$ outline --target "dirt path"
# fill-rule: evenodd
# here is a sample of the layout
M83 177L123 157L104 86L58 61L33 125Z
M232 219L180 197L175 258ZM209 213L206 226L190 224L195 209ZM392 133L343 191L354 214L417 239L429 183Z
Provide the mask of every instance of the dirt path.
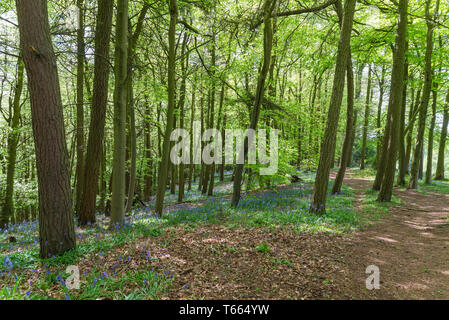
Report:
M194 232L181 227L173 228L159 237L143 238L116 251L115 256L132 256L119 268L154 268L176 276L174 282L167 295L169 299L413 299L449 299L449 221L449 196L435 193L422 194L414 191L405 191L396 189L394 194L402 200L403 206L392 207L384 219L354 234L340 235L319 233L315 234L300 234L288 232L280 228L228 228L214 224L205 224L197 227ZM351 186L356 193L355 207L360 211L364 192L372 187L372 180L353 177L349 171L345 184ZM370 291L365 288L366 268L374 264L380 268L380 289ZM117 258L113 256L101 263L107 267L116 265ZM267 250L257 249L263 243L269 243ZM152 257L149 261L148 254Z
M346 267L343 276L337 277L336 281L341 285L341 298L370 299L449 299L449 223L447 219L449 215L449 195L438 194L434 193L422 194L414 191L395 189L394 194L402 200L403 205L391 208L386 218L362 231L358 232L346 240L345 247L346 252L345 257ZM363 192L372 186L372 181L368 179L356 178L349 174L344 183L352 187L357 194L356 208L360 207L360 199ZM380 270L380 289L370 291L365 288L365 280L368 276L365 272L368 265L377 265Z

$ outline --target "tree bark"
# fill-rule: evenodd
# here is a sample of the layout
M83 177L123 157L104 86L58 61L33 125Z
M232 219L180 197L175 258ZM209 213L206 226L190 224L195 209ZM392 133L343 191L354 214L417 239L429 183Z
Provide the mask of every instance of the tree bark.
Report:
M385 169L378 198L379 202L390 202L392 197L393 188L396 164L399 144L400 125L402 100L403 96L405 61L406 50L407 26L408 0L400 0L398 4L399 8L398 27L396 37L395 52L394 56L389 104L391 112L389 121L391 124L391 131L386 155L385 156Z
M365 169L365 160L366 154L367 140L368 130L370 111L370 106L371 100L370 102L371 92L371 83L372 69L370 64L369 66L368 79L366 97L365 107L364 118L363 134L362 139L361 160L360 161L360 169L363 170Z
M265 84L270 65L273 40L273 34L272 25L270 21L271 13L277 0L265 0L264 5L264 51L263 64L258 79L254 103L252 110L249 129L256 129L260 112L260 107L265 91ZM231 205L235 208L238 204L241 196L241 184L244 166L244 164L237 164L234 172L233 193L231 201ZM246 158L248 151L248 137L245 135L244 144L239 152L243 152L243 159Z
M345 3L343 21L340 34L340 39L338 47L337 59L334 76L334 80L326 127L321 147L319 164L318 166L310 211L312 213L323 214L326 210L325 206L328 188L330 169L333 164L333 157L335 149L336 137L338 123L343 94L345 79L350 48L350 44L356 0L347 0Z
M436 118L437 99L438 95L438 83L434 82L434 87L432 93L433 97L432 110L432 117L430 121L430 125L428 135L428 139L427 160L426 169L425 182L426 184L430 184L432 180L432 171L433 157L434 133Z
M445 170L444 163L447 136L448 131L449 117L449 91L446 97L446 102L444 108L443 123L439 144L439 149L437 165L435 177L435 180L443 180L445 176Z
M406 183L405 178L405 174L407 165L406 160L406 153L404 137L405 129L405 117L406 109L407 93L409 65L407 59L406 60L404 70L403 89L403 93L402 97L400 117L399 134L399 168L397 182L398 186L405 186ZM408 51L408 43L406 43L406 51Z
M419 119L417 137L417 141L414 152L412 165L410 173L410 178L408 188L411 189L418 189L419 169L422 164L422 159L424 139L424 135L429 101L432 88L432 65L433 43L433 33L435 25L430 14L431 0L427 0L426 5L427 35L426 44L425 69L425 79L423 92L419 110ZM437 4L435 12L435 16L438 14L439 0L437 0Z
M23 86L24 70L24 66L22 58L18 58L18 67L16 87L15 89L12 107L13 115L12 113L10 124L10 129L7 140L8 146L7 167L6 188L2 211L0 217L0 228L3 229L8 226L9 221L14 217L14 179L16 167L17 153L17 146L19 141L20 131L21 104L20 102Z
M117 8L115 44L116 42L115 55L115 78L113 131L114 131L113 168L112 190L111 203L111 215L110 226L111 228L124 223L125 209L125 168L126 146L126 118L127 94L128 90L127 86L128 60L128 0L118 0Z
M78 18L79 23L77 33L77 65L76 96L76 166L75 173L76 177L75 196L75 214L79 215L81 201L80 200L82 192L84 176L83 174L84 166L84 110L84 63L85 59L84 54L85 54L84 31L84 0L77 0Z
M162 150L162 160L159 166L158 186L156 198L155 211L160 218L162 215L163 205L165 194L168 172L168 166L170 159L170 137L173 125L175 100L175 72L176 54L175 50L176 44L176 26L178 18L178 9L176 0L169 0L170 22L168 39L169 37L168 64L168 100L167 117Z
M43 259L57 254L61 254L76 247L76 241L74 227L68 156L63 117L63 112L55 54L52 46L48 18L47 1L43 0L36 1L22 0L17 0L16 4L22 54L27 73L31 104L32 122L34 137L38 180L40 255Z
M78 216L79 225L83 226L89 223L95 223L95 217L96 197L98 190L98 183L99 170L102 154L102 148L104 133L109 81L109 44L111 36L113 9L114 0L105 0L99 2L96 24L95 39L95 50L94 73L91 113L91 118L89 128L89 132L86 155L82 193L80 200L80 208Z

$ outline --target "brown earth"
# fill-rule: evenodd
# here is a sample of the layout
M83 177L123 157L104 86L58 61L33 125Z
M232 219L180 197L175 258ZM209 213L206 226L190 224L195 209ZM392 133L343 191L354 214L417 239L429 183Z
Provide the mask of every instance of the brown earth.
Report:
M389 212L381 221L355 233L343 236L327 234L297 234L278 229L252 228L228 228L218 225L203 225L192 231L179 227L170 229L159 237L141 238L133 244L125 245L99 263L108 269L118 261L117 256L130 257L122 262L115 272L153 268L157 271L175 275L174 282L168 292L167 299L449 299L449 223L447 219L449 212L449 195L430 193L424 195L415 191L396 190L395 195L402 200L403 206L391 207ZM354 177L349 174L344 183L351 186L356 194L355 207L361 211L361 199L365 191L371 187L372 180ZM380 289L370 291L365 288L366 269L371 264L380 268ZM261 247L265 242L269 248Z
M449 299L449 223L447 219L449 215L449 195L428 192L424 194L411 190L403 190L396 188L393 193L402 201L402 205L390 208L388 215L379 223L373 225L347 239L345 246L347 268L343 278L337 277L337 281L342 287L343 298L370 299ZM377 265L380 270L380 289L370 291L365 289L366 269L370 265ZM357 192L368 189L372 186L372 182L368 179L350 177L345 180L345 184L350 186ZM356 201L356 208L360 206L360 193Z

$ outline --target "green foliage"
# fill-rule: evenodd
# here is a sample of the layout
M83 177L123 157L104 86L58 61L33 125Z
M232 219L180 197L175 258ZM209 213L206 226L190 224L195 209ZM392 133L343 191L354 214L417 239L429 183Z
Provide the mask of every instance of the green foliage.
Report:
M263 253L267 253L271 252L271 249L268 243L264 242L265 243L262 243L255 248L256 251Z

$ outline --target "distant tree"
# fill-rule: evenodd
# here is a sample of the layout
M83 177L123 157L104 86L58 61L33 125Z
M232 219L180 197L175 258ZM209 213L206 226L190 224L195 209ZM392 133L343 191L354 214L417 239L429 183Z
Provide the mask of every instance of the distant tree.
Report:
M115 38L115 80L114 103L114 139L113 162L112 192L111 205L111 227L124 222L125 212L125 164L126 142L126 117L127 95L128 89L127 84L128 62L128 0L118 0L117 7L116 27Z

